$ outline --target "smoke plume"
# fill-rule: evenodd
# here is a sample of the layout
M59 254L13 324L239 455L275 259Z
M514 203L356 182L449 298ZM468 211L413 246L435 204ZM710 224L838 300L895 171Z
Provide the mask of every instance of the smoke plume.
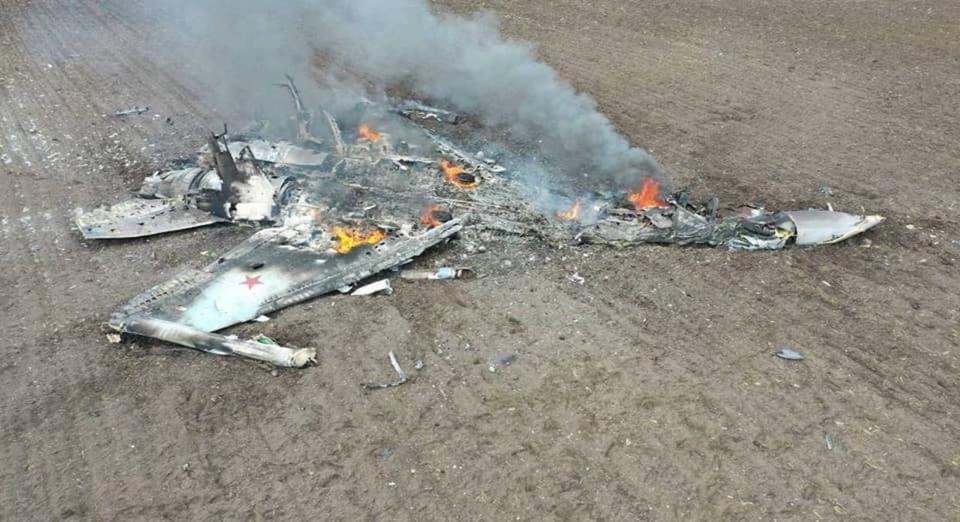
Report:
M368 79L387 85L401 84L424 98L476 116L486 124L502 127L514 138L534 145L567 174L587 174L601 189L634 188L643 176L663 177L658 165L646 151L631 146L598 110L592 98L578 93L551 68L538 60L529 46L502 38L492 15L485 14L469 18L433 12L425 0L292 0L274 3L264 0L176 0L164 3L166 15L182 19L175 30L183 36L184 52L200 56L195 69L210 83L246 107L260 107L266 102L256 99L262 85L267 87L287 72L302 78L312 77L311 54L319 51ZM269 99L286 102L272 90ZM289 110L288 105L278 105L276 110Z

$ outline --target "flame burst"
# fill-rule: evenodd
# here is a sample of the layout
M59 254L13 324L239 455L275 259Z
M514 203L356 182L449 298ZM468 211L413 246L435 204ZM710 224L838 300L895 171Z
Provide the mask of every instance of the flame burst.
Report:
M660 182L652 178L647 178L643 180L640 189L629 194L628 198L637 211L655 208L660 208L668 206L667 202L661 197L661 186Z
M421 213L421 224L429 228L437 227L441 225L452 217L449 212L436 205L434 206L430 206Z
M578 198L569 210L558 210L556 214L559 219L565 221L571 221L578 220L582 212L582 203Z
M449 161L442 159L439 164L447 181L462 189L471 189L477 187L479 183L477 179L473 174L467 173L463 167Z
M362 245L374 245L386 238L386 233L379 229L376 229L370 232L362 232L357 230L340 227L334 227L333 233L338 243L335 249L340 254L347 254L355 248Z
M362 124L358 128L358 133L359 137L363 140L372 142L376 142L380 140L382 136L380 133L374 131L366 124Z

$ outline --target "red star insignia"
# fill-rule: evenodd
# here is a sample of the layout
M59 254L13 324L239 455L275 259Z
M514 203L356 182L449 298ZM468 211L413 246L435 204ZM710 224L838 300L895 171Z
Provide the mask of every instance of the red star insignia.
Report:
M245 285L249 288L248 289L252 290L255 286L264 284L260 280L260 276L245 276L245 280L240 284Z

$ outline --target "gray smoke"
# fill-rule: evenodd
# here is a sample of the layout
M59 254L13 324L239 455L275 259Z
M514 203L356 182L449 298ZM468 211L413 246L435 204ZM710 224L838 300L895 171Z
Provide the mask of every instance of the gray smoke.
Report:
M598 111L592 98L578 93L551 68L538 60L529 46L502 38L491 15L468 18L432 12L425 0L291 0L273 3L263 0L162 1L169 13L188 21L179 27L194 54L205 53L198 69L205 72L215 84L249 107L264 103L254 99L259 89L287 71L302 78L311 77L311 54L316 49L364 77L384 85L404 85L418 95L477 116L484 124L503 127L514 138L534 145L568 174L589 173L593 182L608 181L603 188L634 188L642 176L663 177L654 159L645 151L631 146Z

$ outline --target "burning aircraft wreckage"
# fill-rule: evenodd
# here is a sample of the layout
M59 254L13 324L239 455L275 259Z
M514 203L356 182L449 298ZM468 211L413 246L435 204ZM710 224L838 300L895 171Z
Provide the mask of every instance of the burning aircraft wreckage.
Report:
M468 242L479 234L496 233L539 238L553 243L569 242L625 246L648 244L705 245L740 250L765 250L836 243L867 230L884 220L879 216L860 216L826 210L768 211L757 209L723 215L716 199L701 207L690 202L684 193L663 193L659 179L644 178L634 190L617 194L553 195L550 200L564 202L547 209L530 196L530 184L510 163L523 155L503 152L494 159L457 143L483 143L485 128L467 117L412 101L374 103L365 100L340 121L327 111L309 112L291 78L284 85L295 101L296 139L275 141L252 135L211 135L195 162L147 177L136 199L78 214L77 225L85 238L98 240L142 237L222 223L249 223L263 228L203 269L188 271L137 296L112 315L109 326L122 333L150 337L215 354L247 357L285 367L303 367L315 359L314 349L294 349L261 340L241 340L214 332L313 298L347 288L378 273L401 266L430 248L458 237Z

